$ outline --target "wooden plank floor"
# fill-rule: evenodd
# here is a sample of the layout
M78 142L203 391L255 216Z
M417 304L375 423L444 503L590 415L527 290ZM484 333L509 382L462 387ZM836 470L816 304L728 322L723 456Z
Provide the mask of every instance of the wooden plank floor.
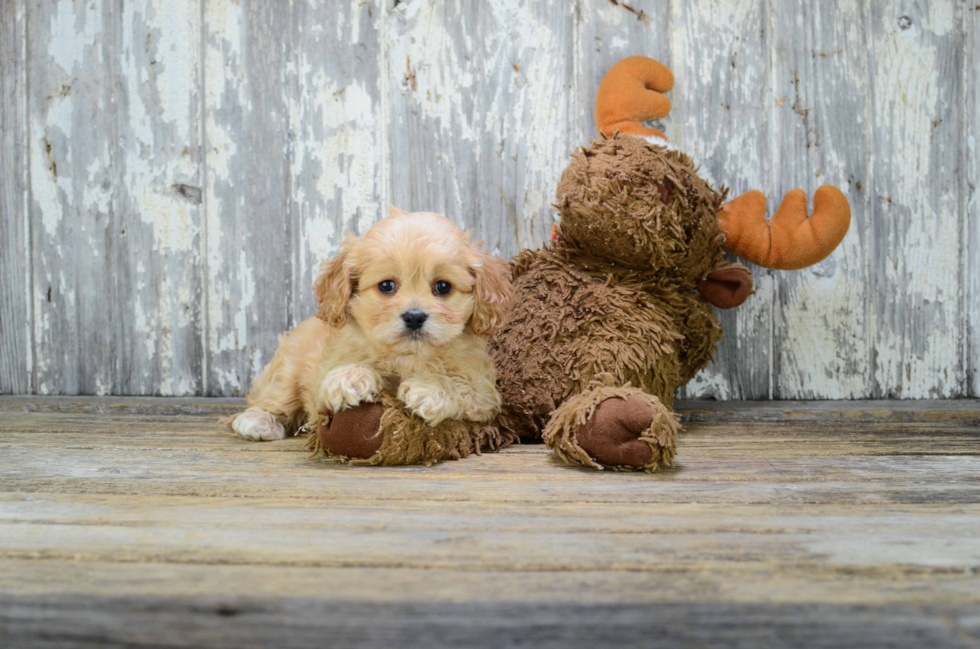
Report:
M599 472L562 466L538 444L433 467L355 468L307 458L301 440L259 444L238 440L216 425L217 416L238 407L234 401L0 398L0 647L543 647L760 646L980 647L980 405L977 401L736 404L687 403L677 466L658 475Z

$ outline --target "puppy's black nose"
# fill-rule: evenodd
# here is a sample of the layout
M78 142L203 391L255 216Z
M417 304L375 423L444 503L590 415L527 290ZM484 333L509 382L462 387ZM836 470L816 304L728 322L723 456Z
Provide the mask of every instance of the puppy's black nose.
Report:
M411 330L416 330L421 329L428 317L428 314L420 310L414 310L414 309L402 313L401 317L406 327Z

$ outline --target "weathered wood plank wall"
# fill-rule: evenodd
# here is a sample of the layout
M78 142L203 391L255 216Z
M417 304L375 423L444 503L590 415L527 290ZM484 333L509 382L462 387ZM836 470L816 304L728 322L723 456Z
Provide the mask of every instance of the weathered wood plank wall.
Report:
M27 142L25 105L26 83L26 42L25 9L22 3L2 2L0 6L0 239L0 359L0 393L29 393L33 390L32 323L30 300L31 288L29 228L27 206Z
M980 76L980 11L975 6L973 11L969 11L964 23L967 46L964 58L964 118L966 122L966 147L961 147L962 169L961 189L967 205L963 231L963 298L965 305L963 359L963 365L966 369L967 392L975 396L980 394L980 163L978 159L978 140L980 136L980 85L976 81Z
M546 240L555 215L549 203L568 154L593 134L592 101L601 76L617 59L639 53L659 58L675 70L674 113L659 126L735 193L759 187L775 202L790 188L837 184L851 199L854 226L840 250L812 269L790 274L756 270L757 294L740 309L722 314L727 333L715 364L686 387L682 396L732 398L847 398L980 396L980 207L976 153L980 122L980 10L960 0L911 1L823 0L634 1L322 0L124 0L6 1L0 5L0 233L0 393L241 394L275 349L276 336L313 312L311 281L318 263L332 254L346 229L362 233L391 204L443 212L476 232L501 256Z

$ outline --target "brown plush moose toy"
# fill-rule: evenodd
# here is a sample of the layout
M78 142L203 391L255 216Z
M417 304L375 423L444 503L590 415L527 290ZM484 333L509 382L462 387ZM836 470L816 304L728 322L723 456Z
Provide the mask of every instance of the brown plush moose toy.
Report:
M722 331L713 309L739 306L751 293L751 275L745 267L723 259L723 248L752 263L775 269L798 269L817 263L831 253L845 236L850 220L849 204L840 190L826 185L815 191L813 216L807 217L807 199L802 189L789 192L770 221L766 217L766 197L752 190L725 204L726 189L716 189L700 177L690 157L670 146L662 133L639 123L668 115L671 102L662 94L674 86L671 71L652 59L636 56L618 62L602 80L595 105L600 139L574 154L557 187L557 205L561 219L550 246L517 254L513 264L514 309L507 324L489 340L504 406L494 426L445 421L434 429L422 424L388 395L380 403L363 406L320 426L310 446L342 458L370 464L428 463L501 447L520 437L543 438L548 447L567 462L593 467L655 471L673 461L679 420L671 408L675 391L709 363Z

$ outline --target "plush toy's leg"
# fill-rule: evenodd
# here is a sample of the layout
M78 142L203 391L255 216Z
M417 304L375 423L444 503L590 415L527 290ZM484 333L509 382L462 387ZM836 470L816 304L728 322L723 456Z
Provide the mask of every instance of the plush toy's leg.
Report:
M311 439L316 439L323 451L333 455L355 459L366 459L372 457L382 445L384 438L381 424L384 408L380 403L372 402L337 412L318 423L316 430L312 431Z
M517 440L514 436L500 431L492 424L447 419L434 427L408 411L392 392L384 391L376 402L361 405L332 414L324 412L313 425L307 447L316 455L321 454L357 465L382 465L433 464L440 461L460 459L474 453L498 450Z
M568 399L554 411L543 433L543 437L548 447L567 462L598 468L656 471L662 466L671 466L680 427L675 414L656 397L632 387L616 387L603 385L590 387L583 392Z

